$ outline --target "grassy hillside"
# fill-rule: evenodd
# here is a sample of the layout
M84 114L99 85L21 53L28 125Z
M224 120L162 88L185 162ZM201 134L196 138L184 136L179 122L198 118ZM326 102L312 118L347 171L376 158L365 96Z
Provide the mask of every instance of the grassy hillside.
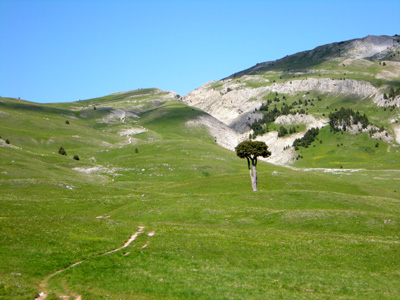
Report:
M43 105L2 98L0 102L0 135L3 141L0 146L0 299L34 299L38 292L49 293L48 300L63 295L85 299L388 299L396 299L399 293L400 267L400 206L399 171L382 170L377 163L367 170L334 172L294 170L259 162L259 193L252 192L246 162L236 157L234 153L219 147L203 128L185 126L185 122L205 113L189 107L156 89L135 91L72 103ZM328 143L335 143L333 136L324 138L324 143L304 150L299 165L332 167L339 164L326 158L315 158L317 149L323 155L329 155ZM135 232L138 236L129 246L107 255L100 255L121 247ZM343 168L364 168L354 161L341 160ZM360 142L349 137L341 149L351 150L350 143ZM383 146L365 145L376 151L388 151ZM397 163L388 159L384 165L393 164L393 169L399 170ZM67 157L57 153L61 146L67 151Z

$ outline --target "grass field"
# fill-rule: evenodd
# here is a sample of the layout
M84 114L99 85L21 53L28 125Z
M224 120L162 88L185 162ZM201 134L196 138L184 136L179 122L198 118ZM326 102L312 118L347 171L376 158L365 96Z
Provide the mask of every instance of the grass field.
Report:
M299 170L258 162L259 192L252 192L246 163L233 153L218 146L203 128L186 127L184 123L204 113L176 101L162 101L157 91L151 89L73 103L39 105L3 98L0 104L0 136L11 144L0 143L0 299L34 299L39 292L49 293L48 300L64 295L89 299L398 299L400 292L400 165L395 149L388 153L387 145L382 144L378 147L364 135L352 136L333 134L323 130L319 136L324 142L303 150L302 157L295 165ZM111 112L127 106L129 111L140 116L122 119ZM133 128L146 128L139 134L128 136L120 135L121 131ZM135 232L138 236L130 245L113 253L101 255L121 247ZM340 171L308 170L303 168L336 168ZM68 156L58 155L59 146L64 146ZM79 162L71 157L75 154L80 156ZM126 103L133 96L136 102Z

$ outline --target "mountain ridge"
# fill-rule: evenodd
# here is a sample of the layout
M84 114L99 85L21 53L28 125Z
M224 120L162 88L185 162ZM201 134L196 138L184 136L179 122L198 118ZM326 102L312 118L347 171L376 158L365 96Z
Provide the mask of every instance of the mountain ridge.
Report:
M299 61L306 59L311 60L315 63L320 63L325 60L331 59L335 59L343 57L350 58L368 58L378 60L386 58L390 51L385 51L387 50L398 51L400 47L400 37L396 35L392 36L382 35L383 36L368 35L367 37L332 43L319 46L311 50L306 50L272 61L261 62L247 69L235 73L220 80L229 79L251 74L254 75L260 72L270 70L274 70L278 67L294 62L297 69L299 66L303 67L304 62L299 63ZM397 56L397 61L400 61L399 56ZM308 66L311 64L308 61Z

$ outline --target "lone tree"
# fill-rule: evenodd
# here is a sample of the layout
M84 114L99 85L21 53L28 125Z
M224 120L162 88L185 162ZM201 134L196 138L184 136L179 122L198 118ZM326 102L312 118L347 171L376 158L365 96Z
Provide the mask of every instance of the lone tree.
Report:
M261 156L265 158L270 156L272 152L268 151L268 146L264 142L256 141L244 141L237 145L235 149L237 156L241 158L246 158L248 163L248 167L252 184L253 191L257 191L257 172L256 168L257 162L257 157ZM249 165L251 160L251 166Z

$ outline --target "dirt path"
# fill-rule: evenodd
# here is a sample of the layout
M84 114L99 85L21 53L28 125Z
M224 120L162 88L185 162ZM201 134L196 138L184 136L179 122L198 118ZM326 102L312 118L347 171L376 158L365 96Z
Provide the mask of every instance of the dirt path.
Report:
M131 244L137 237L137 236L143 232L144 228L143 226L139 226L138 229L138 231L133 234L125 243L122 247L115 249L105 253L100 254L99 256L103 256L106 255L119 251L125 248Z
M49 280L59 274L84 262L94 257L103 256L119 251L129 246L138 236L138 235L142 234L145 227L143 226L139 226L138 231L131 235L129 239L120 247L107 252L96 255L74 263L67 267L59 270L47 276L40 282L39 287L41 291L38 296L35 300L42 300L46 299L49 292L48 287ZM74 294L69 292L67 296L61 296L62 299L66 298L67 299L72 296L77 300L82 300L81 295ZM154 235L154 231L147 235L150 236ZM146 247L149 243L147 242L142 248Z

